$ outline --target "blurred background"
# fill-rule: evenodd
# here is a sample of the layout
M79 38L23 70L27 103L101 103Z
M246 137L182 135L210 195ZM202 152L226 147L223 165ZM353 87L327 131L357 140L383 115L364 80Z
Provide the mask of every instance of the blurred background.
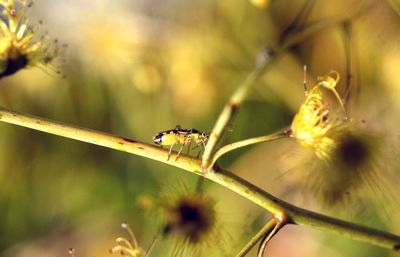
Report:
M121 0L109 1L36 0L28 12L32 22L43 20L43 27L54 37L69 45L65 55L67 62L60 68L65 77L58 75L50 67L25 69L0 80L0 105L11 109L68 123L111 133L151 143L153 135L179 125L184 128L193 128L209 132L230 95L252 70L260 50L266 47L279 47L287 31L307 1L273 0L260 5L246 0L234 1ZM160 217L142 206L145 200L157 199L166 184L183 183L194 189L198 177L172 167L139 157L7 124L0 125L0 256L67 256L68 248L73 247L79 257L107 256L117 237L128 235L119 226L124 220L130 224L143 248L147 247L160 230ZM241 108L225 139L225 143L267 134L290 126L291 120L304 100L303 65L307 65L307 84L311 87L318 77L336 69L342 76L338 86L339 94L344 95L348 87L346 76L348 69L351 88L346 106L352 119L386 142L389 150L382 161L389 167L378 171L381 176L392 178L393 187L381 187L385 195L396 196L398 171L400 104L400 0L360 0L316 0L301 26L316 25L316 29L301 38L290 48L280 53L257 82ZM302 191L290 173L308 170L309 164L300 162L303 150L291 138L237 150L223 157L219 164L273 194L297 205L334 215L335 210L325 208ZM393 252L306 227L287 226L267 246L267 256L396 256ZM270 216L261 208L217 185L205 181L204 189L216 199L222 240L209 248L208 256L219 256L221 249L233 257ZM380 207L367 211L369 220L362 220L353 209L359 208L350 203L344 207L347 219L400 234L398 213L380 219ZM151 256L168 256L174 246L167 240L160 240ZM388 201L380 204L397 207L398 203L389 196ZM257 255L255 249L248 256Z

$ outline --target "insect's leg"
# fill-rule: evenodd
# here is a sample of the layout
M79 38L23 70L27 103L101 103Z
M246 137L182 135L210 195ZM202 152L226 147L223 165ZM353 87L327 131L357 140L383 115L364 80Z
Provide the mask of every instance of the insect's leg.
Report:
M174 142L173 145L172 143L169 149L167 160L168 161L169 161L173 146L174 146Z
M178 157L179 157L182 150L184 146L184 144L182 144L176 156L175 161L177 161Z
M191 150L193 150L197 148L198 147L200 146L198 144L194 146Z
M204 148L205 150L205 141L206 140L202 139L197 142L195 143L197 144L193 149L197 148L198 147L199 147L199 151L196 158L199 158L201 153Z
M190 148L191 140L190 136L188 136L183 140L182 145L179 151L178 152L176 159L177 160L181 152L186 145L188 145L188 148L187 153L189 153Z
M196 157L197 158L199 158L202 151L201 147Z
M191 141L190 139L188 143L186 144L188 144L187 149L187 150L186 154L189 155L190 148L191 142Z

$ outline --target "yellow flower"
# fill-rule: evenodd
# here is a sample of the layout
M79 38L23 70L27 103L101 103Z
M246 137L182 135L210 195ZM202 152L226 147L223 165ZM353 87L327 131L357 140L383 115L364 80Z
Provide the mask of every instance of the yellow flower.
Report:
M317 84L308 92L306 92L306 99L304 103L300 108L298 112L295 116L291 126L292 134L302 146L313 148L317 156L322 159L329 158L331 148L334 147L335 143L329 135L329 131L336 126L340 125L348 119L341 99L335 89L335 87L339 79L339 75L336 71L332 71L328 75L318 78ZM328 102L327 90L331 91L337 99L340 108L333 108L334 105ZM336 75L336 78L332 77L331 74Z
M301 180L305 187L314 192L313 196L329 206L333 206L338 203L362 201L367 202L371 200L385 208L398 200L391 191L394 175L395 163L390 150L390 144L384 141L384 137L364 130L348 119L343 103L335 88L340 75L334 71L327 75L319 78L317 83L306 96L305 103L301 106L292 123L292 136L303 146L312 150L316 154L311 159L306 161L308 175ZM336 104L329 101L327 90L333 92L336 99ZM336 79L332 78L331 74L336 74Z
M47 34L40 35L39 33L40 23L31 26L25 12L32 6L32 2L12 0L0 0L0 78L13 74L22 68L39 65L46 65L53 61L57 57L63 46L60 46L57 40L51 41L50 40Z
M116 240L116 245L110 249L110 253L119 253L121 256L126 257L132 257L149 256L144 251L140 245L139 247L139 245L133 232L133 231L127 223L123 223L121 224L122 228L126 229L129 235L130 235L130 239L126 239L125 237L118 237Z

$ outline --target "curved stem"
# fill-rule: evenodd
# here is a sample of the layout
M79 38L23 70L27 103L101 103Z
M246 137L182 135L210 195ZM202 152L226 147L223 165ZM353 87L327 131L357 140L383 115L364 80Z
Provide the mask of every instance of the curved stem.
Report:
M237 88L223 109L211 133L202 158L202 164L203 170L208 171L212 166L214 160L219 159L213 156L219 143L222 139L227 126L229 125L234 118L242 102L247 95L250 89L261 76L272 62L278 58L281 54L294 47L319 31L340 24L349 20L371 6L366 4L353 11L346 17L333 18L326 21L318 21L300 30L304 22L306 17L311 9L314 1L308 1L299 14L297 18L291 26L282 36L278 44L274 47L266 48L258 55L256 65L253 70Z
M277 214L270 220L273 221L274 226L268 231L266 231L265 236L259 248L258 255L258 257L262 257L264 254L266 247L268 243L272 238L273 236L277 234L280 229L287 224L288 224L292 221L284 214Z
M293 224L309 226L328 231L357 240L366 242L375 245L394 250L400 251L400 236L364 226L323 215L297 207L279 199L237 176L227 171L221 169L215 168L215 172L204 174L205 178L212 180L221 185L239 194L255 203L274 214L284 214L289 218L290 218Z
M231 151L247 146L254 144L265 142L270 142L276 140L290 137L291 133L290 130L285 130L285 131L272 134L253 138L251 138L240 141L235 142L224 146L218 149L214 155L211 162L211 165L214 165L217 160L223 155Z
M267 234L271 232L276 225L276 221L274 217L268 221L257 233L257 234L252 237L251 239L242 249L236 256L237 257L244 257L260 240Z
M400 250L400 236L344 221L333 218L300 208L283 201L266 192L234 174L214 166L211 172L204 173L202 170L201 160L183 155L176 161L167 161L168 150L141 142L122 137L69 125L13 111L0 107L0 121L9 123L77 140L94 144L138 155L169 164L196 174L213 181L239 194L262 207L275 215L284 214L295 224L309 226L333 232L337 234L393 250Z

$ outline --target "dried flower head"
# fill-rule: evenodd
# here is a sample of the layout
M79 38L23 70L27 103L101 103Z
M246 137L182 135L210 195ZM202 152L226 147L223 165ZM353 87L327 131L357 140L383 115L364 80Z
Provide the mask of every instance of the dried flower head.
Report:
M201 251L211 252L212 249L221 251L223 247L222 233L218 229L217 214L215 208L215 202L210 195L200 192L191 192L188 190L179 190L172 193L166 193L162 198L162 212L164 220L162 234L174 241L176 245L173 255L192 256L203 256ZM214 244L217 240L218 244Z
M32 2L23 0L0 0L0 31L1 35L0 42L0 78L13 74L19 70L26 67L41 65L46 65L53 62L66 45L60 46L57 40L51 41L47 34L40 34L39 32L41 24L31 25L26 15L27 10L32 6Z
M175 201L166 206L165 205L166 223L164 229L164 234L174 235L181 238L191 244L198 244L213 228L215 221L214 201L209 196L202 194L193 194L191 195L184 195Z
M380 161L383 153L383 149L378 137L361 130L355 126L350 124L344 124L340 127L336 127L327 135L332 142L329 147L329 152L326 152L323 159L314 160L311 170L313 174L308 179L307 183L310 188L318 193L315 195L329 205L347 201L349 197L353 200L360 200L362 195L365 200L376 196L384 191L382 187L384 170L379 170L384 167Z
M348 119L342 101L335 88L336 85L339 79L339 74L335 71L331 71L329 74L318 78L318 82L310 91L306 91L306 99L304 103L300 108L293 120L291 128L292 130L292 136L296 138L302 146L313 148L317 156L322 159L329 158L329 152L335 143L329 136L329 131L336 126L338 126ZM328 91L332 92L336 98L340 108L334 108L338 106L328 102L327 90ZM335 78L330 75L335 75Z
M371 200L388 203L397 200L392 197L390 190L391 186L390 178L394 164L386 162L391 158L387 146L382 137L364 130L348 119L347 115L340 97L334 89L339 77L334 79L329 74L318 79L317 85L312 88L306 98L305 103L301 106L292 123L292 136L303 146L313 150L315 158L307 161L310 176L302 180L305 186L315 192L315 196L330 206L347 201L366 201ZM327 95L322 90L332 91L337 99L336 104L329 103Z

